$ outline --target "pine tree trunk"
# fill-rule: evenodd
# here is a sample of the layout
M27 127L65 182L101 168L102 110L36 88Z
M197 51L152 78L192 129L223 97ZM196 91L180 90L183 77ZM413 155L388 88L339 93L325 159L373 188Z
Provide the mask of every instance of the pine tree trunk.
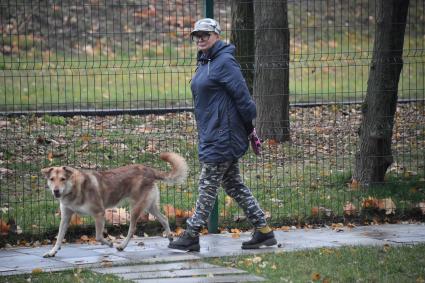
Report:
M377 26L373 53L368 82L367 93L362 108L363 117L359 130L359 150L356 155L353 179L363 186L368 186L376 184L383 183L386 171L393 161L391 147L391 143L397 100L398 84L400 75L403 65L402 55L407 13L409 4L409 0L380 0L376 2L377 8Z
M289 45L290 39L288 25L287 1L254 1L255 44L255 64L254 87L254 97L257 103L257 112L256 127L259 134L262 138L274 139L278 141L286 141L290 139L289 110Z
M232 29L230 38L230 42L236 46L236 58L241 66L242 72L247 83L250 93L253 94L254 68L254 54L255 50L254 43L254 23L253 0L247 0L243 1L237 0L232 0L231 5Z

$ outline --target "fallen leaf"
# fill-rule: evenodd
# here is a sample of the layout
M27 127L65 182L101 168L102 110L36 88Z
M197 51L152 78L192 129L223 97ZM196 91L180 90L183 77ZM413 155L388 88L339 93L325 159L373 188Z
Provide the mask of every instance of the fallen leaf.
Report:
M163 204L163 209L165 213L168 217L174 217L176 216L175 207L170 204L165 204L164 206Z
M11 170L6 168L0 168L0 175L9 175L13 174L14 171Z
M421 211L424 216L425 214L425 202L421 202L417 204L417 206Z
M386 198L384 199L378 199L378 208L381 210L385 210L385 213L386 215L393 214L395 213L396 207L395 203L393 202L391 198Z
M233 198L232 198L229 196L225 196L225 205L227 206L231 206L233 203Z
M70 224L70 226L78 226L83 224L83 222L81 218L78 214L74 213L71 217Z
M174 236L179 236L183 234L184 231L185 230L180 227L177 227L175 230L174 234L176 235Z
M238 229L234 228L229 231L232 233L232 236L230 237L235 238L240 238L240 233L242 232Z
M127 224L130 218L130 216L126 209L124 208L114 208L112 209L106 209L105 212L105 217L106 221L112 224L118 226L118 225Z
M316 281L320 280L321 276L319 273L315 272L313 274L312 272L311 279L314 281Z
M311 209L311 213L313 216L326 215L328 217L330 217L332 214L332 210L321 206L319 207L314 207Z
M346 203L343 208L344 215L348 216L352 216L356 214L357 210L356 206L354 205L350 202L346 202Z
M6 223L6 222L1 219L0 220L0 235L5 236L7 236L9 233L10 225Z
M284 232L289 232L290 231L290 227L288 226L282 226L279 230L283 231Z
M271 140L267 140L269 141L267 142L269 146L275 146L279 144L277 140L273 139L269 139Z
M362 207L367 209L374 208L379 208L378 205L378 200L376 198L372 197L368 197L368 198L363 200L362 205Z
M34 268L31 273L34 274L38 274L43 273L43 270L40 268Z
M359 183L356 179L352 179L350 183L349 184L349 188L353 190L358 190L360 188L360 184Z
M89 240L89 237L86 235L84 235L80 237L81 241L86 242L90 241Z

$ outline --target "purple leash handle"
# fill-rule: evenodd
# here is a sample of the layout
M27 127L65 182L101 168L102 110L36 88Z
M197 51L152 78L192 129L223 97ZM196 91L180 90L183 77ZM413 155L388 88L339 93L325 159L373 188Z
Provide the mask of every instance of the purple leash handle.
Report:
M261 153L261 142L256 132L255 127L252 132L249 136L249 141L250 139L251 146L253 150L256 155L260 155Z

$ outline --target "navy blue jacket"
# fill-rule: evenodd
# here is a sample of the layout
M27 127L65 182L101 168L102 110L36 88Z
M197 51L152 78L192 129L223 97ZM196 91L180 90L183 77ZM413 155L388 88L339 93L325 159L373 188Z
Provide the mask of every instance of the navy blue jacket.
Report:
M195 109L195 116L197 124L199 143L198 148L200 162L221 162L238 159L247 151L249 145L248 136L248 128L252 126L252 121L256 116L256 106L250 95L248 88L240 70L240 66L234 58L235 47L218 40L210 49L208 54L198 53L198 66L192 79L191 86Z

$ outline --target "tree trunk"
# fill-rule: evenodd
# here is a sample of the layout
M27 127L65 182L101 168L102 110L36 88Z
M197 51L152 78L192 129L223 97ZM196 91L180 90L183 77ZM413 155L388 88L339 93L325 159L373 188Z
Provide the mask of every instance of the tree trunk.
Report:
M409 4L409 0L380 0L376 2L377 8L377 26L371 65L366 96L362 106L362 121L359 130L359 150L356 155L353 179L363 186L368 186L376 184L383 183L386 171L393 161L391 149L391 143L397 100L398 83L403 64L402 56L407 13Z
M290 40L288 27L287 0L279 0L277 1L254 1L255 44L255 64L254 87L254 97L257 103L257 112L256 127L259 134L262 138L274 139L278 141L286 141L290 139L289 126L289 44Z
M247 0L243 1L237 0L232 0L231 5L232 28L230 37L230 41L236 46L236 58L241 66L242 72L247 83L250 93L253 94L254 68L254 54L255 50L254 45L254 23L253 0Z

